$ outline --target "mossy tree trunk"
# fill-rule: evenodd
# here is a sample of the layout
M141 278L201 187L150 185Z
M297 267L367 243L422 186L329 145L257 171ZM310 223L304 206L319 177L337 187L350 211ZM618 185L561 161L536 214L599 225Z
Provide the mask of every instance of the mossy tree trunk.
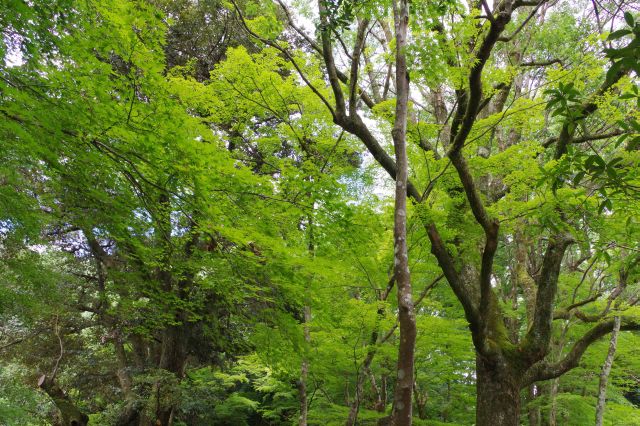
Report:
M520 385L516 371L512 370L507 366L487 360L480 356L476 357L476 376L477 397L476 426L520 426Z
M89 420L88 416L80 410L64 391L59 387L55 380L44 375L39 378L38 385L51 399L59 411L62 418L62 422L63 426L86 426Z

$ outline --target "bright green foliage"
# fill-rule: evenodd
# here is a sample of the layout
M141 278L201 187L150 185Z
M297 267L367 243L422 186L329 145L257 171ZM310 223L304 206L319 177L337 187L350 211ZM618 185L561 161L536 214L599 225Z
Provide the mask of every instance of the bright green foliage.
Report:
M310 425L343 425L361 387L357 424L372 426L391 412L398 341L396 289L387 292L393 267L391 183L357 137L338 127L325 103L335 102L322 57L295 32L278 2L78 0L32 1L11 0L0 5L0 399L0 424L49 425L57 414L53 393L36 387L39 376L53 377L70 401L96 425L125 424L123 418L132 414L131 424L144 424L163 410L173 413L174 425L295 425L300 412L300 381L305 381ZM638 253L640 197L640 99L637 82L640 19L627 11L612 34L602 33L578 12L590 2L560 2L518 33L528 14L519 11L504 31L515 39L498 45L484 68L483 90L487 103L472 127L463 152L489 215L500 222L500 235L491 280L504 327L514 340L525 338L531 319L531 292L550 236L562 231L576 240L564 258L558 284L550 361L562 358L596 321L622 314L628 321L640 321ZM432 253L424 225L435 224L459 272L471 283L481 261L484 233L476 221L448 154L448 119L437 111L436 98L453 113L455 91L466 88L475 63L473 47L488 25L483 10L469 9L465 1L411 1L412 42L408 50L412 87L408 140L411 179L426 197L407 211L411 269L418 325L414 425L474 424L476 354L465 315ZM366 110L361 92L357 107L388 153L395 103L392 83L383 84L395 52L389 1L325 1L332 31L341 36L340 59L346 62L356 38L354 21L366 18L372 22L358 81L374 106ZM558 379L555 395L549 381L536 383L536 398L523 397L523 411L536 410L547 419L553 409L560 425L584 425L593 422L600 369L609 346L607 338L592 344L577 368ZM605 425L639 425L637 334L622 332L608 388ZM553 152L563 129L574 138L560 157ZM315 6L293 1L293 10L316 19ZM624 276L626 285L612 300Z

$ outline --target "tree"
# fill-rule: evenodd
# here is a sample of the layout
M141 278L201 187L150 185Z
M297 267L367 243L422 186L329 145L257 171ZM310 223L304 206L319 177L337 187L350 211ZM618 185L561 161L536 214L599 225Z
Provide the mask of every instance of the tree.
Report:
M634 424L638 366L633 356L638 325L638 94L637 86L639 25L629 3L588 2L324 1L292 9L282 2L63 1L1 5L0 77L0 197L0 367L0 417L14 423L185 424L333 424L437 422L472 424L474 399L476 424L517 424L526 412L530 425L592 422L596 412L597 374L608 349L601 339L620 321L616 361L611 369L603 423Z
M467 199L461 206L470 210L473 218L483 232L480 250L469 259L452 254L436 220L426 215L424 223L433 253L465 311L477 353L477 424L518 424L520 412L520 389L536 382L559 376L575 366L587 347L612 329L614 320L603 320L575 343L571 351L556 363L550 363L548 358L558 281L567 249L576 241L570 226L579 227L579 222L571 223L565 212L566 206L556 202L553 221L542 217L541 230L548 232L548 243L538 247L532 255L539 269L532 274L534 286L528 286L529 326L522 334L516 326L510 336L504 310L493 287L495 258L501 237L500 226L507 217L494 213L505 193L492 194L479 180L462 148L483 138L483 134L478 125L488 110L499 122L508 113L503 111L514 85L521 90L516 77L509 76L489 91L483 79L485 68L499 69L499 59L505 50L495 48L502 43L515 44L527 36L524 30L534 17L548 8L546 2L503 1L490 8L485 1L460 10L461 20L444 23L437 18L445 16L442 10L433 11L426 28L415 29L416 33L428 31L437 35L428 42L440 48L422 54L431 59L441 52L444 58L440 66L455 71L451 80L455 104L453 110L439 99L437 89L428 97L436 100L435 111L451 109L451 124L446 126L448 138L443 148L458 177L458 189ZM382 100L362 89L360 85L359 63L367 49L363 41L369 30L368 18L382 11L378 20L372 20L371 28L379 27L385 35L384 9L361 8L351 52L345 47L344 55L350 64L348 75L338 69L333 41L344 43L339 32L356 18L355 4L344 2L331 3L320 1L321 43L317 43L292 22L291 26L322 58L333 97L327 97L297 66L293 54L276 39L262 36L248 29L260 41L277 49L295 65L303 79L331 112L334 123L360 139L379 164L396 180L401 171L362 118L357 102L362 101L376 117L376 109ZM611 89L635 67L632 60L618 59L636 50L637 41L633 41L623 50L610 49L608 54L614 61L601 85L585 96L571 85L561 83L551 97L548 107L560 118L558 135L541 144L545 147L556 146L553 156L536 156L553 168L554 162L565 164L569 146L594 140L606 140L619 134L621 130L591 137L586 123L597 111L602 97L611 96ZM407 185L407 195L419 206L429 206L428 197L439 179L434 179L422 192L411 181ZM524 71L529 66L549 66L557 61L524 63L521 52L514 57ZM562 186L562 180L552 178L549 187L554 197ZM458 29L467 30L451 52L449 46ZM621 329L637 329L637 322L629 317ZM439 150L426 142L419 146L440 157ZM388 87L388 81L381 85L369 76L369 87ZM396 104L400 104L404 91L397 87ZM626 23L635 26L633 18L627 13ZM601 206L601 210L611 205L608 197ZM635 34L631 29L613 37ZM518 292L517 283L511 282L513 294ZM531 279L523 275L522 288ZM402 64L395 63L396 69L402 69ZM515 93L514 101L523 96ZM510 25L515 15L516 25ZM513 32L503 35L508 28Z

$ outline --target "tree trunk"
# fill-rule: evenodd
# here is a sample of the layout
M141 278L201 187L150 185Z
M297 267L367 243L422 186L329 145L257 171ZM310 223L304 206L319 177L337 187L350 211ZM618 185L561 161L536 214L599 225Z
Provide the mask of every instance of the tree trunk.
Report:
M309 364L308 359L304 358L301 367L301 375L298 384L300 410L300 414L298 424L300 426L307 426L308 407L307 392L306 384L308 376ZM303 309L304 321L304 337L306 342L310 344L310 333L308 324L311 319L311 315L310 306L306 305Z
M139 423L140 417L140 406L138 406L133 388L132 380L129 374L128 369L126 352L120 336L118 334L113 342L118 366L116 373L126 404L116 418L115 425L120 426L135 426Z
M528 412L529 426L538 426L540 421L540 411L539 407L535 406L533 403L538 396L537 393L537 389L535 384L533 384L528 387L528 396L527 401L530 405L527 410Z
M184 324L175 326L170 326L165 330L162 342L162 353L159 367L174 374L179 381L183 377L186 358L186 332ZM157 415L157 422L159 421L161 426L170 426L172 423L173 413L175 408L173 403L167 404L159 404Z
M417 383L414 383L414 395L415 403L418 414L419 419L423 420L427 418L426 407L428 400L428 391L421 392Z
M306 386L306 382L308 374L308 361L304 359L301 366L301 375L297 385L298 389L299 398L300 412L298 423L299 426L307 426L308 406Z
M549 421L549 426L557 426L557 419L556 400L559 384L559 379L555 378L557 379L553 379L550 388L550 398Z
M184 374L187 353L186 349L187 335L188 330L185 324L181 314L177 319L184 322L182 325L175 325L169 326L163 331L158 368L174 375L177 383L181 380ZM173 383L167 383L167 378L162 378L157 381L153 387L146 412L140 418L139 426L170 426L173 422L175 403L171 394L173 390Z
M370 380L373 394L374 394L376 399L374 405L374 409L378 412L383 412L385 407L385 403L382 398L383 392L377 384L375 376L369 368L368 373ZM384 381L383 384L384 386Z
M408 164L406 146L406 137L409 85L409 77L405 53L409 18L408 0L394 0L393 5L396 39L396 105L394 127L392 131L397 165L395 197L394 223L395 275L397 286L398 309L400 336L398 353L397 374L394 398L394 407L392 415L394 425L399 426L412 425L412 394L414 379L414 354L416 335L416 323L412 295L408 257L406 224L407 208L407 188Z
M477 389L476 426L519 426L520 408L520 387L518 383L518 375L508 372L509 369L484 360L477 356L476 361Z
M370 379L373 393L377 399L374 405L377 412L384 412L384 404L382 400L382 396L380 390L377 385L375 377L370 367L377 351L376 345L378 341L379 327L379 323L385 312L383 308L379 308L377 312L377 319L369 341L367 354L361 366L357 371L356 379L355 396L350 408L346 426L355 426L357 421L358 412L363 398L364 390L364 385L367 375ZM385 301L391 290L392 280L389 284L385 293L381 295L380 300Z
M356 425L359 408L363 393L363 389L365 374L361 366L361 371L359 371L357 377L356 382L355 393L354 398L351 404L346 424L346 426L354 426Z
M387 389L388 383L388 375L384 374L383 374L381 378L381 393L380 397L381 401L381 405L377 411L380 412L384 412L386 408L388 399Z
M304 350L301 366L301 371L300 378L298 382L298 392L300 409L300 413L298 421L298 426L307 426L308 408L307 383L309 368L309 361ZM308 348L311 341L309 324L311 320L310 296L307 293L305 306L303 308L303 330L305 342ZM312 206L311 211L307 214L308 228L307 236L308 240L308 250L309 256L313 259L315 255L314 219ZM311 199L311 192L306 193L307 198ZM311 176L304 179L311 181ZM309 287L306 292L310 292ZM305 151L308 157L309 153Z
M607 384L617 346L617 339L620 328L620 317L616 316L614 319L614 327L611 336L610 344L607 356L603 365L600 377L598 399L596 410L596 419L595 426L603 426L603 418L605 406Z
M54 380L42 375L38 381L38 385L42 390L48 394L61 414L62 420L64 426L87 426L89 418L85 413L81 412L68 396L57 384Z

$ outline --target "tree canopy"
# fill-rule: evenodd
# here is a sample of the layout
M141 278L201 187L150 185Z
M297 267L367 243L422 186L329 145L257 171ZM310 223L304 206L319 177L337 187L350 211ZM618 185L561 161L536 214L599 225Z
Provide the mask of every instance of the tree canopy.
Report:
M636 355L640 326L640 16L635 1L495 0L322 0L307 2L276 0L5 0L0 7L0 423L10 425L445 425L640 425L640 361Z

